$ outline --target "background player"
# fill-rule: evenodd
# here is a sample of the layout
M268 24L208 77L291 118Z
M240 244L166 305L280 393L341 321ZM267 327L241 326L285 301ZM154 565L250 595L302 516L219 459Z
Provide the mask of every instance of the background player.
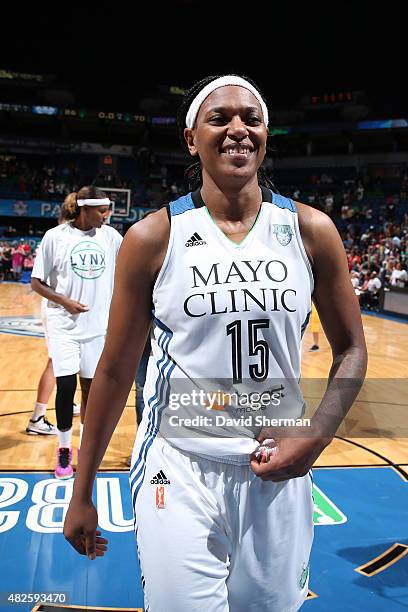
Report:
M55 378L52 366L52 360L50 356L40 377L37 389L37 393L33 411L26 428L26 433L33 435L56 435L58 432L57 428L49 422L45 415L46 414L47 406L55 385ZM41 316L46 343L48 348L47 327L46 316L47 300L42 297L41 308ZM57 223L68 222L72 217L72 211L67 210L63 203ZM73 408L73 415L80 415L80 405L74 403Z
M50 353L57 382L56 411L59 443L55 473L56 478L68 478L73 475L71 446L73 402L77 381L76 377L79 372L82 395L82 407L85 412L90 385L103 347L112 292L115 261L122 239L116 229L104 224L110 212L110 202L103 192L93 187L84 187L77 193L70 193L63 204L73 220L69 223L64 223L46 232L39 249L32 274L32 289L47 299L46 314ZM81 442L84 412L81 416L80 438Z
M144 582L146 608L153 612L200 609L240 612L248 609L297 610L307 595L313 509L309 469L325 447L356 396L365 371L366 353L358 306L349 279L344 250L336 229L324 214L270 192L265 176L259 172L266 151L268 112L259 90L251 82L232 76L204 78L188 92L179 115L179 126L191 155L199 159L189 173L194 191L134 226L127 234L119 258L107 340L90 394L80 466L64 528L65 536L78 551L92 559L105 553L106 541L96 533L97 515L91 499L94 476L126 402L151 322L153 301L152 351L145 389L146 409L136 440L131 477L138 547ZM300 376L300 344L302 325L310 315L312 289L334 355L329 384L307 436L288 437L282 431L208 428L188 426L177 434L170 423L169 395L180 382L204 388L204 379L216 388L222 380L232 379L234 385L263 391L277 375L288 386ZM254 454L260 443L274 437L278 452L260 463ZM350 382L346 387L337 384L345 378Z
M313 344L309 350L313 352L319 350L320 346L319 345L319 335L321 332L321 326L319 316L315 306L312 303L312 307L310 323L310 330L312 334L313 338Z

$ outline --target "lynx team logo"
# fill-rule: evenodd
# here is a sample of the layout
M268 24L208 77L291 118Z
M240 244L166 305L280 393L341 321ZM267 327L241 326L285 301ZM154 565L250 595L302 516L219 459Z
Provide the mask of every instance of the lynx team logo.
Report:
M291 226L289 225L273 224L273 228L274 228L273 232L275 235L279 243L283 246L287 246L290 242L292 238L293 232Z
M75 245L75 246L71 252L70 258L71 264L71 268L79 277L86 279L95 279L100 277L106 269L106 253L98 243L91 241L83 241Z

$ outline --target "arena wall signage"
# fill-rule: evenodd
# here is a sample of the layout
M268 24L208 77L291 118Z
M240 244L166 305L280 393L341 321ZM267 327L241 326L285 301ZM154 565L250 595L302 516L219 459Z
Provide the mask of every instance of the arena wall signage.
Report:
M41 200L22 200L0 199L0 217L7 217L42 218L53 218L57 219L59 215L62 203L49 201L45 202ZM122 216L117 218L114 216L111 217L111 224L117 220L123 223L133 223L141 219L146 211L151 209L144 207L131 207L127 217Z

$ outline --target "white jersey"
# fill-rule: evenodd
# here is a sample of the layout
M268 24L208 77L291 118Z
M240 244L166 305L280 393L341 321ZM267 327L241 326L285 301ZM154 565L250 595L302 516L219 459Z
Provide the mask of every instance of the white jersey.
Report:
M396 286L402 288L404 288L408 278L407 271L403 270L394 269L391 275L391 277L390 281L392 286Z
M179 198L168 206L171 228L167 253L153 290L152 358L149 363L144 393L146 408L138 435L144 439L142 453L146 452L156 435L161 435L178 448L207 456L228 458L232 461L245 462L258 445L255 437L265 423L267 413L272 418L300 418L304 406L298 383L300 377L301 357L300 347L301 337L310 317L313 276L300 234L296 206L292 200L263 189L263 201L255 225L239 245L231 241L214 222L198 191Z
M113 228L107 225L86 231L76 228L70 223L63 223L45 233L36 256L32 276L46 282L58 293L80 302L89 307L89 311L75 315L70 314L64 307L48 299L45 311L47 323L47 332L50 337L68 336L77 340L87 340L105 334L106 332L113 287L115 263L118 251L122 241L121 235Z

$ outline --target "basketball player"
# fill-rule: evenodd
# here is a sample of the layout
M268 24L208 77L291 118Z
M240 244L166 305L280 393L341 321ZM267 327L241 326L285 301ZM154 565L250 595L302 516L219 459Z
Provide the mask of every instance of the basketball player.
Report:
M26 429L26 433L30 435L55 435L59 432L56 427L48 421L46 414L47 406L51 395L55 385L55 379L53 370L51 357L49 356L45 367L40 377L37 389L37 395L32 414L28 422ZM48 348L47 326L46 319L47 300L42 297L41 308L41 316L46 343ZM61 207L58 223L68 222L71 218L72 213L63 205ZM73 415L80 415L80 406L74 403L73 408Z
M39 380L37 388L37 393L32 414L28 422L26 429L26 433L30 435L56 435L58 432L56 426L49 422L46 416L47 405L55 385L55 380L52 363L52 359L49 357ZM80 414L80 405L73 403L73 415L76 416Z
M69 478L73 475L71 442L72 430L73 403L78 372L80 376L83 414L81 414L80 441L82 436L82 426L90 385L103 347L113 286L113 277L116 258L122 239L119 233L113 228L104 224L110 212L110 202L103 192L93 187L83 187L79 192L68 194L63 206L70 212L71 222L61 224L45 233L37 255L32 275L32 288L47 300L46 315L49 351L57 384L56 411L59 443L57 451L56 478Z
M126 402L150 325L153 356L149 362L145 388L146 406L136 440L130 477L138 549L143 579L146 608L151 612L185 612L193 610L290 612L300 608L308 592L309 558L313 535L310 467L333 437L336 428L354 400L365 372L366 352L358 304L349 281L346 257L339 235L329 218L323 213L273 193L261 168L267 144L268 110L259 89L247 79L232 75L202 79L187 93L179 114L179 127L189 152L198 162L188 171L192 192L133 226L126 234L118 262L106 344L98 366L89 399L80 464L64 529L65 536L76 550L92 559L105 553L107 541L96 531L98 519L91 497L95 474ZM299 389L301 332L310 315L312 291L334 356L328 388L305 436L299 426L291 437L285 428L273 429L264 424L253 426L252 403L239 404L244 390L268 392L278 379L285 390L282 404L283 414L301 417L303 404ZM213 408L195 401L193 393L229 386L236 390L236 398L220 402ZM235 414L248 410L250 425L232 420L214 426L214 415ZM191 388L184 411L174 407L175 390Z
M312 304L312 309L310 323L310 328L313 338L313 344L308 351L314 352L319 350L319 334L321 333L321 329L319 316L315 306Z
M46 416L47 405L55 385L55 378L52 364L52 360L49 356L45 367L40 377L37 389L36 402L35 400L33 411L26 428L26 433L30 435L56 435L58 432L56 426L49 422ZM73 416L80 415L80 405L73 403Z

